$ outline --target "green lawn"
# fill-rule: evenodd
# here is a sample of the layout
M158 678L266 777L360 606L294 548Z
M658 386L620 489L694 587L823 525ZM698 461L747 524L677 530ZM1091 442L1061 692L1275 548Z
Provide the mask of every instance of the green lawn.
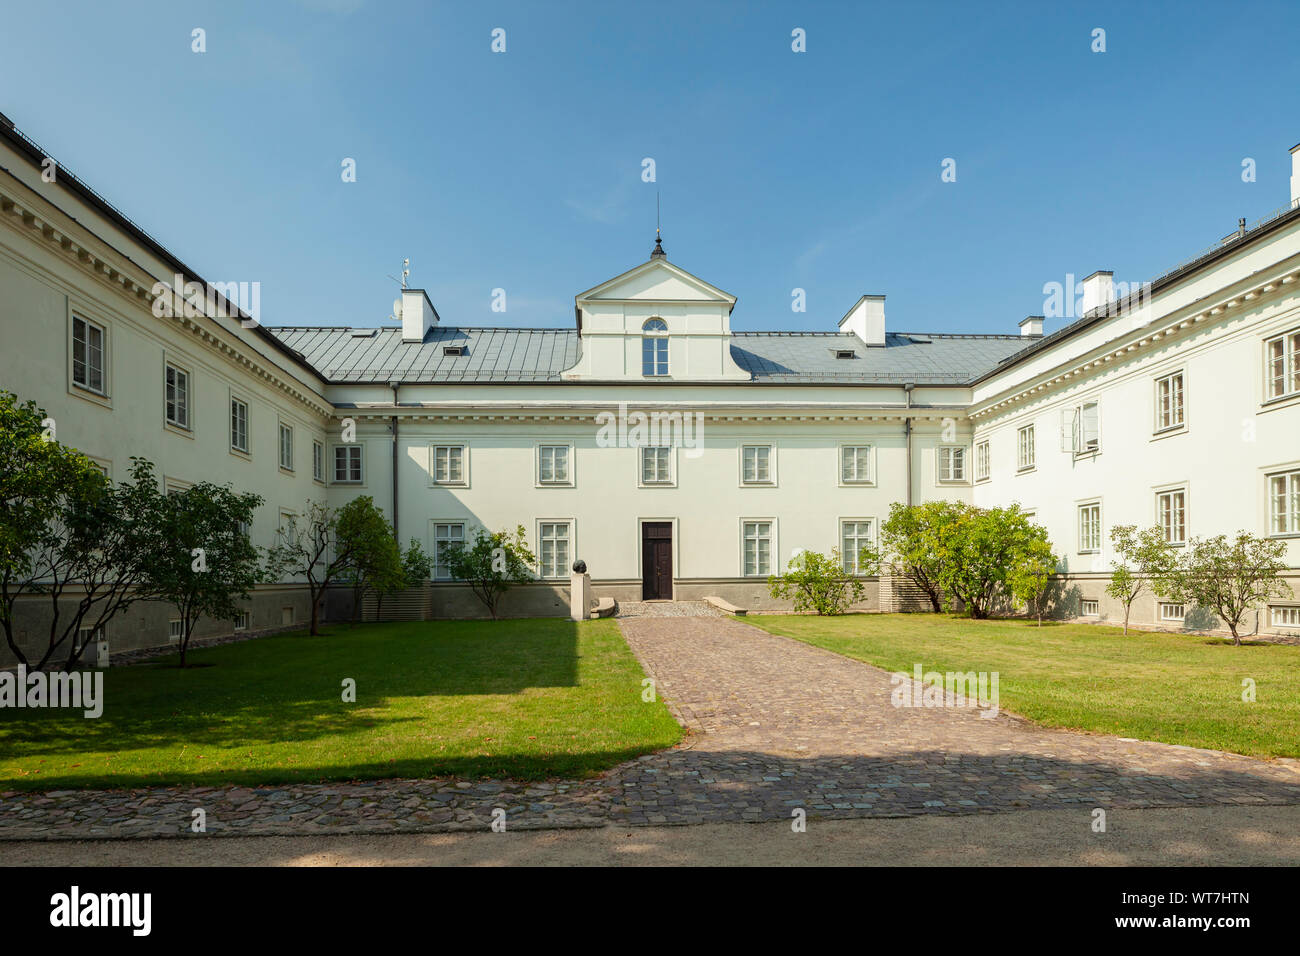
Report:
M851 615L831 618L757 615L744 619L773 633L790 637L893 671L911 672L918 662L926 671L998 671L1001 708L1047 725L1261 756L1300 756L1300 647L1265 644L1235 647L1204 636L1134 632L1125 637L1118 628L1077 624L1044 624L1014 620L979 621L945 615ZM1255 680L1257 701L1242 702L1243 678Z
M191 668L176 669L174 660L112 669L105 674L103 716L88 720L78 711L0 709L0 789L119 788L164 784L260 784L389 777L506 776L523 779L587 776L635 756L674 745L682 732L662 702L641 702L643 672L612 620L573 622L542 619L494 622L429 622L336 627L320 638L294 633L190 652ZM356 680L356 704L341 701L344 678Z

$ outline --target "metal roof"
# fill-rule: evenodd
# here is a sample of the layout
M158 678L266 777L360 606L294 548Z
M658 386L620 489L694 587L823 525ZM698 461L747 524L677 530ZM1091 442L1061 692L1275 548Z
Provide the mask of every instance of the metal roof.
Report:
M560 373L576 364L582 347L576 329L466 328L440 326L430 330L423 342L402 342L401 328L279 327L270 330L330 383L517 383L562 381ZM1019 335L974 335L939 333L888 333L885 347L867 347L854 334L812 332L733 332L730 352L739 366L751 374L755 383L856 384L913 382L922 385L964 385L1032 342ZM838 358L837 353L852 351L853 358ZM448 347L460 348L459 354L448 354Z

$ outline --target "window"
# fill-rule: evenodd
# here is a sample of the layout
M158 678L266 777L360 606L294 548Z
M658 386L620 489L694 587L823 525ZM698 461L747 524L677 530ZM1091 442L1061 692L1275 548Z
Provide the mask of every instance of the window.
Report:
M235 618L233 628L235 631L248 630L251 626L251 613L248 611L239 611Z
M975 477L977 481L981 481L989 479L990 475L990 450L989 441L985 440L977 443L975 446Z
M1270 608L1272 627L1300 627L1300 606L1272 606Z
M1267 398L1274 399L1300 394L1300 328L1269 340L1265 344Z
M843 568L846 573L855 575L869 573L870 568L864 568L861 558L861 550L873 546L873 522L867 519L841 520L841 552Z
M443 352L444 356L452 357L457 356L462 356L464 353L464 346L444 346Z
M1089 600L1085 599L1080 601L1080 616L1099 617L1099 600Z
M448 562L448 549L454 545L463 544L465 539L463 523L446 522L434 524L434 580L451 580L453 576L450 570Z
M1300 470L1269 476L1269 493L1270 533L1275 535L1300 533Z
M174 642L179 642L183 636L183 621L178 619L169 620L169 641Z
M279 464L280 468L291 471L293 470L293 431L291 426L279 423Z
M835 356L837 360L844 360L856 358L856 354L853 350L845 349L835 350Z
M170 424L183 428L189 428L189 373L167 363L165 376L166 404L166 421Z
M647 485L658 484L670 484L672 480L671 468L672 460L672 448L668 446L642 446L641 451L641 475L642 483Z
M568 576L570 561L570 524L566 522L541 522L540 527L540 570L542 578L562 578Z
M668 331L666 323L662 319L652 318L645 322L642 329L642 354L643 376L668 376Z
M871 466L872 446L867 445L841 446L841 482L847 484L864 484L871 483L873 479Z
M771 466L772 450L772 445L744 445L742 449L742 484L769 484L773 483Z
M73 330L73 355L72 376L73 384L103 395L105 390L104 359L104 328L81 318L74 316L72 324Z
M1101 508L1100 503L1091 503L1079 506L1078 511L1078 529L1079 553L1100 552L1101 544Z
M772 532L772 522L768 520L742 521L742 535L743 575L767 577L771 572Z
M295 621L295 608L292 606L282 606L281 611L281 626L293 625Z
M1017 471L1026 471L1034 469L1036 461L1036 446L1035 427L1032 423L1018 429L1017 436Z
M1156 432L1160 432L1178 428L1184 425L1184 380L1182 370L1156 379L1156 394L1155 398L1156 418L1155 426Z
M296 535L296 516L293 512L281 511L279 518L279 524L277 530L277 544L281 546L291 545Z
M432 446L432 472L434 484L464 484L464 445Z
M334 449L334 483L360 483L362 479L362 447L358 444L337 445Z
M230 424L230 438L231 448L247 454L249 450L248 439L248 406L245 402L231 397L230 404L231 419Z
M91 644L103 639L103 628L95 628L91 626L84 626L78 628L74 641L74 646L72 650L74 654L80 654Z
M325 448L323 443L313 439L313 478L318 481L324 482L325 478Z
M1185 515L1186 492L1182 489L1156 493L1157 524L1162 528L1166 541L1175 544L1184 544L1186 540Z
M937 449L938 461L938 481L943 482L961 482L966 480L965 459L965 446L941 446Z
M246 521L241 520L236 523L236 533L243 538L248 538L251 533L251 523Z
M1084 403L1073 408L1071 412L1070 439L1069 448L1077 457L1098 452L1100 448L1099 406L1096 401Z
M570 460L571 448L567 445L541 445L539 449L538 480L540 484L553 485L566 485L571 484L570 471Z
M1185 617L1185 608L1183 604L1179 603L1165 603L1161 602L1159 606L1159 615L1161 621L1173 621L1182 622Z

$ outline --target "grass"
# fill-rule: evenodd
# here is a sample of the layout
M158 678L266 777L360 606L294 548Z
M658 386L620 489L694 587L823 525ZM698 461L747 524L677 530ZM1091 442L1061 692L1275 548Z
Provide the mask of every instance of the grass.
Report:
M1044 624L1015 620L973 620L946 615L781 616L756 615L745 619L760 628L890 670L910 673L918 662L926 671L998 671L1001 708L1045 725L1228 751L1260 757L1300 756L1300 647L1270 644L1235 647L1205 636L1131 631L1126 637L1119 628L1079 624ZM1255 681L1256 702L1242 702L1243 679Z
M542 619L494 622L427 622L339 627L317 638L295 633L190 652L189 661L199 666L178 670L174 659L109 670L104 676L105 711L99 719L85 719L80 710L0 710L0 791L92 787L124 788L157 785L267 784L394 777L501 776L524 779L589 776L633 757L676 744L682 732L662 702L641 702L643 672L613 621L573 622ZM356 704L341 701L344 678L356 681Z

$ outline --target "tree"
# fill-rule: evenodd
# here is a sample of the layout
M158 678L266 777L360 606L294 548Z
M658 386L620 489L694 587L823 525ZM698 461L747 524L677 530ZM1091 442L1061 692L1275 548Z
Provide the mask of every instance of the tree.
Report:
M376 577L373 587L377 600L377 618L381 616L383 597L411 588L421 587L431 576L433 560L422 548L418 541L412 537L406 552L399 555L401 561L390 567L385 567L384 573Z
M1124 633L1128 630L1132 605L1144 591L1159 592L1165 587L1169 576L1176 564L1174 547L1167 541L1163 529L1153 526L1140 531L1133 525L1115 525L1110 532L1111 543L1118 560L1112 560L1113 571L1105 592L1120 601L1125 608Z
M31 400L20 405L12 393L0 391L0 530L0 621L10 650L20 663L42 670L61 658L62 669L74 667L85 647L77 638L85 627L93 634L138 598L137 586L143 557L153 548L149 523L143 518L158 490L151 474L113 487L102 470L90 458L53 440L52 424ZM38 660L31 662L13 633L17 602L25 595L45 595L49 603L47 638Z
M1029 612L1037 617L1038 625L1042 625L1043 612L1052 578L1058 568L1059 560L1044 537L1029 536L1024 549L1009 570L1006 581L1007 589L1016 600L1025 603Z
M482 528L476 530L473 542L467 546L464 542L453 542L447 545L445 553L447 566L452 576L467 583L495 620L500 599L512 584L523 584L532 580L536 558L527 545L524 526L519 525L514 532L490 532Z
M939 551L942 561L939 579L943 590L961 599L969 615L978 619L989 617L999 595L1012 593L1011 580L1017 569L1027 569L1035 575L1050 553L1045 529L1030 522L1017 504L1006 508L981 509L963 505L956 506L956 519L939 530Z
M287 574L305 578L308 584L310 603L310 635L319 635L319 605L325 590L339 579L353 563L358 548L363 547L373 526L376 509L370 496L359 496L337 510L319 502L309 502L302 515L291 518L281 527L279 543L265 551L265 575L272 580Z
M351 557L340 573L340 580L351 586L353 597L353 612L350 626L354 627L360 616L366 593L373 591L381 601L382 595L403 589L405 580L400 549L393 535L393 528L370 496L360 496L340 510L335 537L346 545L350 544Z
M1273 598L1290 596L1290 590L1278 575L1288 570L1284 558L1286 541L1256 536L1243 529L1231 541L1225 534L1206 539L1193 539L1161 590L1164 596L1181 603L1201 606L1212 610L1227 624L1235 645L1240 646L1239 628L1246 611Z
M927 595L935 612L943 610L941 580L942 570L946 559L944 554L946 533L955 521L964 506L949 501L933 501L910 507L898 502L891 504L889 517L881 526L881 551L888 561L906 573Z
M234 621L240 612L239 600L245 600L260 576L259 556L246 531L264 498L256 494L235 492L229 487L202 481L192 487L162 495L149 519L161 537L161 546L150 556L145 569L145 585L151 597L173 604L181 615L181 633L179 643L180 666L185 668L188 646L196 623L203 616Z
M859 578L846 572L843 567L843 560L838 549L833 548L829 556L814 551L802 551L793 558L782 576L770 576L767 581L772 597L783 599L793 597L795 613L803 613L810 610L819 615L842 615L851 604L862 599L864 588ZM863 549L865 558L870 549Z

